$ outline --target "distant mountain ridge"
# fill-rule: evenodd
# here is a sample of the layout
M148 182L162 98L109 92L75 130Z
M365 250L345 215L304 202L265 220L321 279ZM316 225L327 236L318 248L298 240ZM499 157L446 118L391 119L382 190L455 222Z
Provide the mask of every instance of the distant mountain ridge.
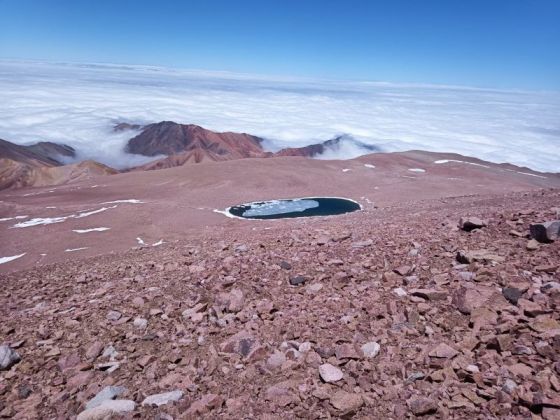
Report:
M14 144L8 141L0 139L0 158L10 159L22 163L35 164L39 163L50 166L58 166L63 164L63 158L72 158L76 156L75 150L71 147L63 144L59 144L51 142L39 142L35 144L27 146Z
M180 124L169 121L165 121L158 123L150 124L143 127L137 124L119 123L113 129L119 131L142 128L142 132L128 141L125 150L129 153L147 156L168 155L163 158L129 170L150 170L161 169L209 161L222 161L247 158L267 158L289 156L295 156L313 158L329 151L335 152L345 145L351 145L369 152L380 151L378 147L362 143L348 135L341 135L327 141L302 147L285 148L275 152L265 151L263 147L264 139L244 133L222 132L215 132L196 125L188 124Z
M19 145L0 139L0 189L17 188L32 186L38 186L57 185L95 175L105 175L119 172L100 163L89 160L85 160L79 163L63 164L64 158L76 158L76 152L71 146L49 142L41 142L28 146Z
M377 147L362 143L348 135L338 136L327 141L302 147L285 148L275 152L266 151L263 146L264 139L250 134L229 132L215 132L193 124L179 124L169 120L145 125L125 122L116 123L113 128L114 132L134 132L135 136L129 139L125 147L127 153L157 158L149 163L119 171L97 162L89 160L65 165L65 161L76 158L76 150L67 145L50 142L41 142L27 146L18 145L5 140L0 140L0 189L63 184L86 176L114 174L122 172L163 169L211 161L216 162L250 158L300 157L313 158L330 151L336 152L346 145L358 147L367 152L380 151Z

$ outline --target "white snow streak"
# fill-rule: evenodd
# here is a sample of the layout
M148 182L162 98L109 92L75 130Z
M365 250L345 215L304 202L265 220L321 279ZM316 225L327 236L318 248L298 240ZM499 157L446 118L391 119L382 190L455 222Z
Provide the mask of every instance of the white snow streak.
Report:
M443 160L438 160L433 162L436 164L443 164L452 162L455 163L460 163L472 165L486 168L490 168L490 166L485 165L477 163L465 161L457 160L448 159L450 160L445 159Z
M105 207L95 210L83 212L76 214L72 214L68 216L64 216L47 218L36 218L23 222L18 223L12 226L12 228L25 228L33 226L41 225L45 225L64 222L69 219L76 218L74 219L83 218L95 214L103 212L107 210L116 208L118 206L116 205L109 207Z
M123 203L140 204L144 203L143 201L135 199L124 199L122 200L118 200L106 202L100 203L103 204L118 204Z
M110 230L110 228L106 227L100 227L96 228L84 229L79 229L73 230L73 232L80 233L99 232Z
M3 264L12 261L21 257L27 254L25 253L17 255L6 257L0 257L0 264Z
M21 215L23 216L19 216L4 218L0 218L0 222L8 221L12 220L23 219L30 217L26 215Z

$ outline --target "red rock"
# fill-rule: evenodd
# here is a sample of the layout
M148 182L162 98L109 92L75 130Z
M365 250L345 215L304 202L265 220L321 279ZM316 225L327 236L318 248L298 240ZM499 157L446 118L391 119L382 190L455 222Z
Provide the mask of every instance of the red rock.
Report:
M437 402L433 398L418 397L414 397L408 400L407 399L407 404L410 410L413 414L417 416L421 416L429 414L432 414L436 412L438 408Z
M343 390L339 390L333 394L330 398L330 402L333 407L337 410L337 414L341 416L345 416L349 414L357 412L364 404L363 398L359 394L351 393L347 392Z
M411 295L416 296L432 301L446 300L448 295L446 291L441 290L429 289L412 289L408 291Z
M453 294L453 303L461 313L465 314L469 314L476 308L486 305L490 305L490 299L495 293L494 289L481 287L473 288L468 288L462 287Z
M427 354L431 357L442 358L449 359L455 357L458 353L459 352L448 345L444 343L440 343Z
M192 403L186 413L188 415L194 416L199 415L204 415L208 413L214 409L222 405L223 401L222 397L216 394L206 394L201 398Z
M96 341L90 345L86 351L85 355L88 360L93 360L97 358L101 353L102 352L104 347L103 343Z
M360 359L363 355L356 349L355 345L349 343L345 343L336 347L335 352L337 359Z

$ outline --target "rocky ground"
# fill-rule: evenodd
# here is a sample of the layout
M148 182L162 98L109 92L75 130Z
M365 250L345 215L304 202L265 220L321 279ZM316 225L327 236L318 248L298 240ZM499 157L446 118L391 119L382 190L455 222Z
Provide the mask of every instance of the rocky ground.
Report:
M0 353L0 418L99 419L118 412L125 418L321 418L338 417L399 419L420 416L440 418L560 419L560 242L542 243L529 239L529 224L559 218L560 190L549 189L527 193L436 199L376 208L338 217L264 222L242 230L235 226L213 234L211 230L156 248L142 248L2 275L0 295L0 338L4 345ZM479 217L466 226L469 231L457 227L462 216Z

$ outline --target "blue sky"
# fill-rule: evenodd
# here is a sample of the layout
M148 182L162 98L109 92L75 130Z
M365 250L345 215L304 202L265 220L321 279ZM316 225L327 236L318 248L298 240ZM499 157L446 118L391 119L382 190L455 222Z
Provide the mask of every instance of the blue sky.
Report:
M528 89L560 89L560 0L390 0L307 1L303 0L172 1L76 0L0 0L0 58L15 58L66 61L126 63L265 74L384 81L453 84L492 87L510 87Z

